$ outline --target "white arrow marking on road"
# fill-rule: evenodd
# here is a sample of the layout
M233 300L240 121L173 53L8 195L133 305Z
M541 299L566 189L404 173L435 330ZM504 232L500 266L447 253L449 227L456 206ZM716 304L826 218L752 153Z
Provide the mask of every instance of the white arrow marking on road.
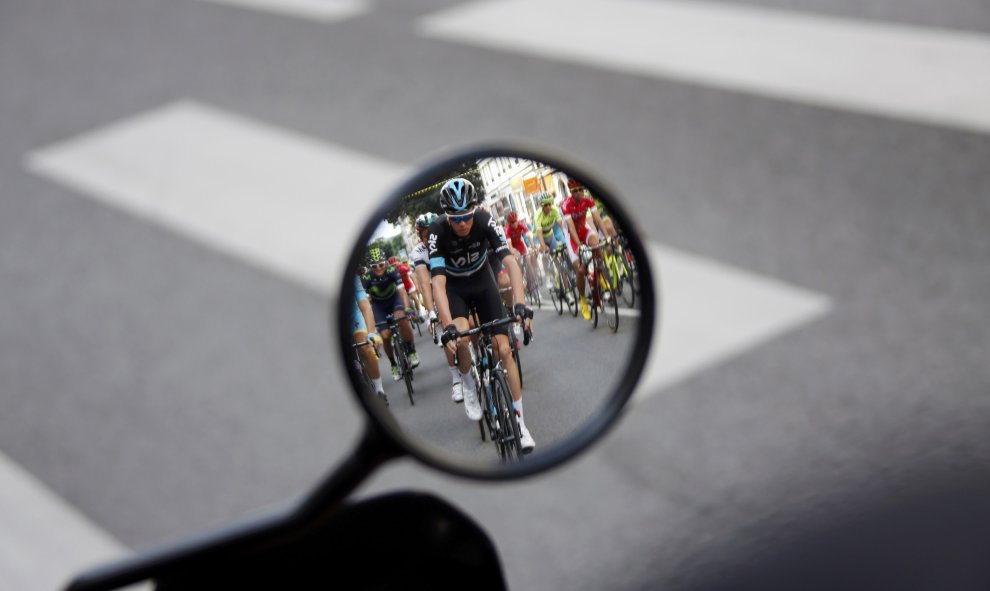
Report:
M658 77L834 108L990 133L990 37L981 34L888 23L862 21L750 6L664 0L484 0L454 6L418 21L420 33L431 37L533 56Z
M822 316L831 310L831 301L823 295L734 267L650 243L651 260L661 276L661 325L654 335L654 344L645 372L637 391L637 398L654 395L663 389Z

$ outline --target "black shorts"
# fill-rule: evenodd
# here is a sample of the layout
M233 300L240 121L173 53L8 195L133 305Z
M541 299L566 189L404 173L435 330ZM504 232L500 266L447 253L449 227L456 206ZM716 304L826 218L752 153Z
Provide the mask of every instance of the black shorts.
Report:
M470 318L469 314L472 307L477 308L479 321L483 324L507 316L494 276L483 266L482 269L474 275L466 278L447 276L446 287L446 294L450 311L452 318ZM508 325L497 327L495 333L508 335Z
M382 300L372 298L370 299L373 312L376 323L381 323L385 322L388 315L393 315L394 312L404 310L404 305L398 291L389 298Z

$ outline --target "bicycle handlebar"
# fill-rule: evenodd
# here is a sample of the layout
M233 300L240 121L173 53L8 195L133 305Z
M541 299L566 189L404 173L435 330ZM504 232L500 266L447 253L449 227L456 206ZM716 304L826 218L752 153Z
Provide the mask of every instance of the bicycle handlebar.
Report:
M494 320L464 332L457 331L456 333L457 338L472 336L484 332L492 332L495 328L517 322L515 315L503 318Z

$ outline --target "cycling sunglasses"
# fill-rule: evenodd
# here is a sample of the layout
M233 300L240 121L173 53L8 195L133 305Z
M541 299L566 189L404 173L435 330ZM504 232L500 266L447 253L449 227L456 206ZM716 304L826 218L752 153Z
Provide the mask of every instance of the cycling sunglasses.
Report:
M386 262L380 262L376 263L372 263L370 266L374 269L382 269L386 267L388 263Z
M447 216L448 220L453 223L464 223L468 221L473 218L475 211L473 208L470 212L460 215L452 215L448 213Z

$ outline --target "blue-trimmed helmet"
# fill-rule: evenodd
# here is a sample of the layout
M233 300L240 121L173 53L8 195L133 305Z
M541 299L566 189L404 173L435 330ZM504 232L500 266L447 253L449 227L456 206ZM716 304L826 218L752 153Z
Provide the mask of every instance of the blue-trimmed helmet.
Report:
M477 197L474 185L469 181L463 178L455 178L447 181L443 186L440 192L440 203L443 210L448 213L460 213L465 211L477 204Z
M433 222L435 218L435 214L429 212L418 216L415 222L415 226L417 230L422 230L428 228Z

